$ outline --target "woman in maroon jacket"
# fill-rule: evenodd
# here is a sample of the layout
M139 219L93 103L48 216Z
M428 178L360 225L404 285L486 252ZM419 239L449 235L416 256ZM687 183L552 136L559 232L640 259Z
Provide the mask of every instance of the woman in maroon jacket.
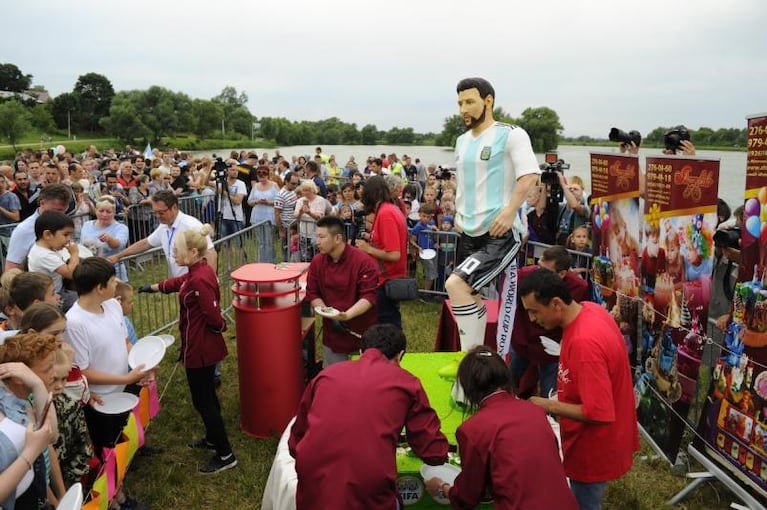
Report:
M177 235L173 250L174 261L180 266L188 266L188 273L179 277L167 279L140 290L167 293L178 292L180 309L181 361L185 368L193 404L201 416L206 430L205 436L199 440L189 444L190 448L216 450L216 455L199 469L202 474L213 474L236 466L237 462L228 440L215 389L214 376L215 365L226 356L227 350L222 333L225 329L225 323L220 307L220 291L216 275L205 259L207 248L207 236L211 229L207 224L199 231L187 230Z
M462 470L452 485L439 478L426 479L426 488L431 494L449 498L452 509L474 509L484 499L492 499L496 510L543 510L548 509L577 510L577 502L568 487L558 449L557 441L544 412L529 402L517 399L512 392L509 370L501 357L481 344L467 353L459 366L457 376L467 400L476 413L462 424L456 432Z

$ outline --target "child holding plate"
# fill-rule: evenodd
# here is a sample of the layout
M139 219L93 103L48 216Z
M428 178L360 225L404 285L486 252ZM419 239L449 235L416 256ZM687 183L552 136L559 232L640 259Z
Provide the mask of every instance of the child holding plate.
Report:
M173 250L174 261L180 266L188 266L188 272L181 276L164 280L156 284L140 287L139 292L179 293L181 348L181 361L185 368L193 404L203 420L206 432L204 437L188 445L190 448L215 450L215 456L198 470L203 474L214 474L235 467L237 462L228 440L215 388L214 375L215 367L228 353L222 333L226 328L220 305L220 292L216 275L205 259L207 248L207 236L211 231L210 225L204 225L200 231L187 230L176 235Z

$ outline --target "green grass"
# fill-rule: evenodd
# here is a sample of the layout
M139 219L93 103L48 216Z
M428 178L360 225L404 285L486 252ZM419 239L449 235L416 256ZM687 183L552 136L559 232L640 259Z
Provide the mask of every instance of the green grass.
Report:
M200 476L197 472L198 466L207 461L211 453L189 450L185 444L202 436L202 423L191 403L183 368L174 361L178 340L163 362L157 378L162 395L161 412L149 425L146 436L150 445L164 447L164 453L151 457L137 457L125 483L128 493L155 508L214 508L249 509L260 508L263 491L277 445L277 439L256 440L239 432L239 394L236 344L233 326L225 335L230 354L223 363L223 384L219 392L223 415L231 443L239 462L236 468L211 477ZM624 477L609 484L603 509L657 509L686 485L686 480L673 474L665 461L654 458L654 452L643 441L642 450L636 456L633 469ZM403 322L408 341L408 350L412 352L433 352L441 305L416 301L402 304ZM137 294L134 317L143 324L139 337L160 326L164 317L175 312L175 295L168 296ZM735 500L720 483L712 482L704 485L676 508L710 510L728 508L730 502ZM163 276L164 266L147 265L142 272L131 270L131 280L134 286L156 281ZM253 242L245 242L249 261L256 260ZM220 271L222 289L229 285L224 271ZM222 306L228 306L227 292L222 292ZM172 331L179 338L174 327Z

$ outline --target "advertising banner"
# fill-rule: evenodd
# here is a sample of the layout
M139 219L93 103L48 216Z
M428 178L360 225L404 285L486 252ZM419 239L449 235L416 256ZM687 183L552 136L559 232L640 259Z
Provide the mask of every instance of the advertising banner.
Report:
M698 412L693 411L694 416L689 416L692 404L697 400L697 383L705 341L713 263L713 236L717 222L717 203L719 172L719 161L669 156L647 158L646 184L641 271L642 317L640 371L635 388L638 400L637 414L641 425L671 462L675 460L681 443L686 419L696 424Z
M741 261L738 282L734 291L732 319L726 331L721 355L715 366L707 406L702 417L699 430L705 442L698 440L694 446L735 476L733 478L763 499L767 496L767 266L766 261L767 252L767 114L748 118L748 144L746 184L743 225L741 231Z
M640 233L639 192L639 159L633 156L591 153L592 217L592 265L594 288L592 299L609 310L621 330L631 361L636 359L639 281Z

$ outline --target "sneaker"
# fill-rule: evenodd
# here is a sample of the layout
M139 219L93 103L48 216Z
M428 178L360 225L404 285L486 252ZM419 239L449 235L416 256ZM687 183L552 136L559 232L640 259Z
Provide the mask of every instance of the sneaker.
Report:
M211 443L205 438L202 438L192 443L188 443L188 448L193 449L200 449L215 450L215 446Z
M215 474L237 466L237 461L233 453L223 460L218 454L214 455L210 461L199 469L200 474Z

